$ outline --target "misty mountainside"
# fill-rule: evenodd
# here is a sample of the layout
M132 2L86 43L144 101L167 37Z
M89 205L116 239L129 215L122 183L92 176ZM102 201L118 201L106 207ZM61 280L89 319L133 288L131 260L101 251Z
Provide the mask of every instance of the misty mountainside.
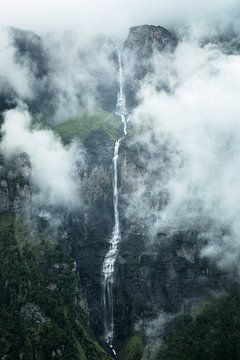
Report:
M122 360L239 359L240 316L239 299L239 155L238 101L240 86L240 36L232 33L206 35L198 40L190 33L170 31L161 26L143 25L130 28L127 39L121 44L105 37L87 38L68 33L61 38L13 28L1 30L0 99L1 124L0 163L0 305L1 320L0 359L58 359L101 360L115 358ZM112 305L104 301L103 266L118 219L120 225L116 246L116 258L111 264L114 270L108 290L112 296ZM105 336L107 306L113 311L112 337Z

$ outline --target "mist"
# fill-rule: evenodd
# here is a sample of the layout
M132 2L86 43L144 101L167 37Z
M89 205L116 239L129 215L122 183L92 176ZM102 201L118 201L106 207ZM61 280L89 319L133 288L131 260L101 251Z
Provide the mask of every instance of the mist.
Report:
M0 67L0 82L1 92L7 95L8 101L13 103L19 101L27 103L31 113L45 122L57 124L86 113L96 113L105 101L100 98L100 89L104 87L111 89L116 81L116 67L112 58L114 50L114 45L110 40L104 37L83 35L76 32L43 34L40 38L36 33L15 28L0 29L0 48L2 55L2 59Z
M148 1L144 0L139 1L135 0L130 1L94 0L89 1L61 0L43 0L37 3L30 0L23 0L19 2L11 0L2 5L0 21L3 26L15 26L23 28L28 28L37 31L69 30L76 29L85 33L96 33L113 34L116 36L125 37L130 26L146 23L167 26L181 25L184 23L189 23L210 18L214 21L218 22L223 26L224 22L229 22L229 17L233 17L237 18L239 15L239 2L236 0L222 0L198 1L184 0L180 2L176 0L161 1L153 0Z
M66 209L75 209L80 207L82 203L81 198L81 189L78 174L78 166L83 160L83 152L80 146L76 141L67 146L63 146L60 139L50 130L42 129L38 126L32 124L32 119L28 111L17 107L16 109L7 111L4 116L4 122L2 126L2 139L0 149L5 158L9 160L14 156L21 154L25 154L28 158L31 164L30 173L30 183L33 203L41 206L50 207L62 207Z
M239 220L240 202L239 194L240 178L239 164L240 160L240 132L239 109L240 77L240 55L226 55L221 47L211 44L201 47L197 41L188 40L180 42L174 54L156 54L152 60L154 72L146 77L139 92L140 105L135 110L132 117L132 122L137 129L142 128L133 141L145 148L148 157L140 159L146 170L145 175L139 177L134 187L133 196L128 208L128 216L136 216L139 221L146 224L153 239L160 232L172 233L192 229L198 229L200 236L208 240L210 245L204 251L204 255L215 257L221 266L229 268L238 265L239 253L239 236L240 224Z
M1 87L2 92L6 86L6 83L10 83L14 92L18 94L18 96L26 98L30 98L32 96L33 76L27 64L20 64L15 61L15 49L12 43L9 32L5 29L0 30L1 63L0 67Z

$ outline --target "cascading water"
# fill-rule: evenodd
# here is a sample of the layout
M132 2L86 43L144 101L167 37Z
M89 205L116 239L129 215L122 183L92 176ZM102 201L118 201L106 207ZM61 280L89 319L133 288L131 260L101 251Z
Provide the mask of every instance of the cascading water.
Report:
M102 273L103 271L103 296L104 318L104 338L106 342L112 350L113 354L116 355L112 342L114 334L114 325L113 302L113 287L115 264L118 253L118 246L121 240L118 204L119 203L118 184L118 161L120 144L127 134L127 126L128 120L126 108L126 101L124 93L122 64L121 53L117 50L119 69L119 89L116 107L116 114L120 117L123 124L123 129L124 135L120 137L116 140L114 148L113 165L113 194L114 216L114 228L109 243L109 249L104 259Z

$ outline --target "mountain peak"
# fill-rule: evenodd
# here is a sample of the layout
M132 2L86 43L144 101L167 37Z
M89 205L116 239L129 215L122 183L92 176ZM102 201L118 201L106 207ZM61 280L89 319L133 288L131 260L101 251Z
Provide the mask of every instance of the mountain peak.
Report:
M175 47L177 42L175 36L168 31L168 30L161 26L150 25L144 24L145 25L135 26L130 28L128 36L124 44L124 48L147 54L151 54L154 48L161 51L168 48L171 49Z

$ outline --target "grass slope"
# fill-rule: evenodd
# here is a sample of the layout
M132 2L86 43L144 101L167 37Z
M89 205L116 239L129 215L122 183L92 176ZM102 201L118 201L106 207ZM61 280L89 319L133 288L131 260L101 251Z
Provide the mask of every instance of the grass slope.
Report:
M114 115L104 111L100 111L93 115L87 114L68 120L54 128L55 133L57 133L62 138L64 142L68 142L72 138L76 136L83 139L89 135L92 131L96 130L101 129L107 133L110 137L115 138L118 136L119 126L119 122Z

